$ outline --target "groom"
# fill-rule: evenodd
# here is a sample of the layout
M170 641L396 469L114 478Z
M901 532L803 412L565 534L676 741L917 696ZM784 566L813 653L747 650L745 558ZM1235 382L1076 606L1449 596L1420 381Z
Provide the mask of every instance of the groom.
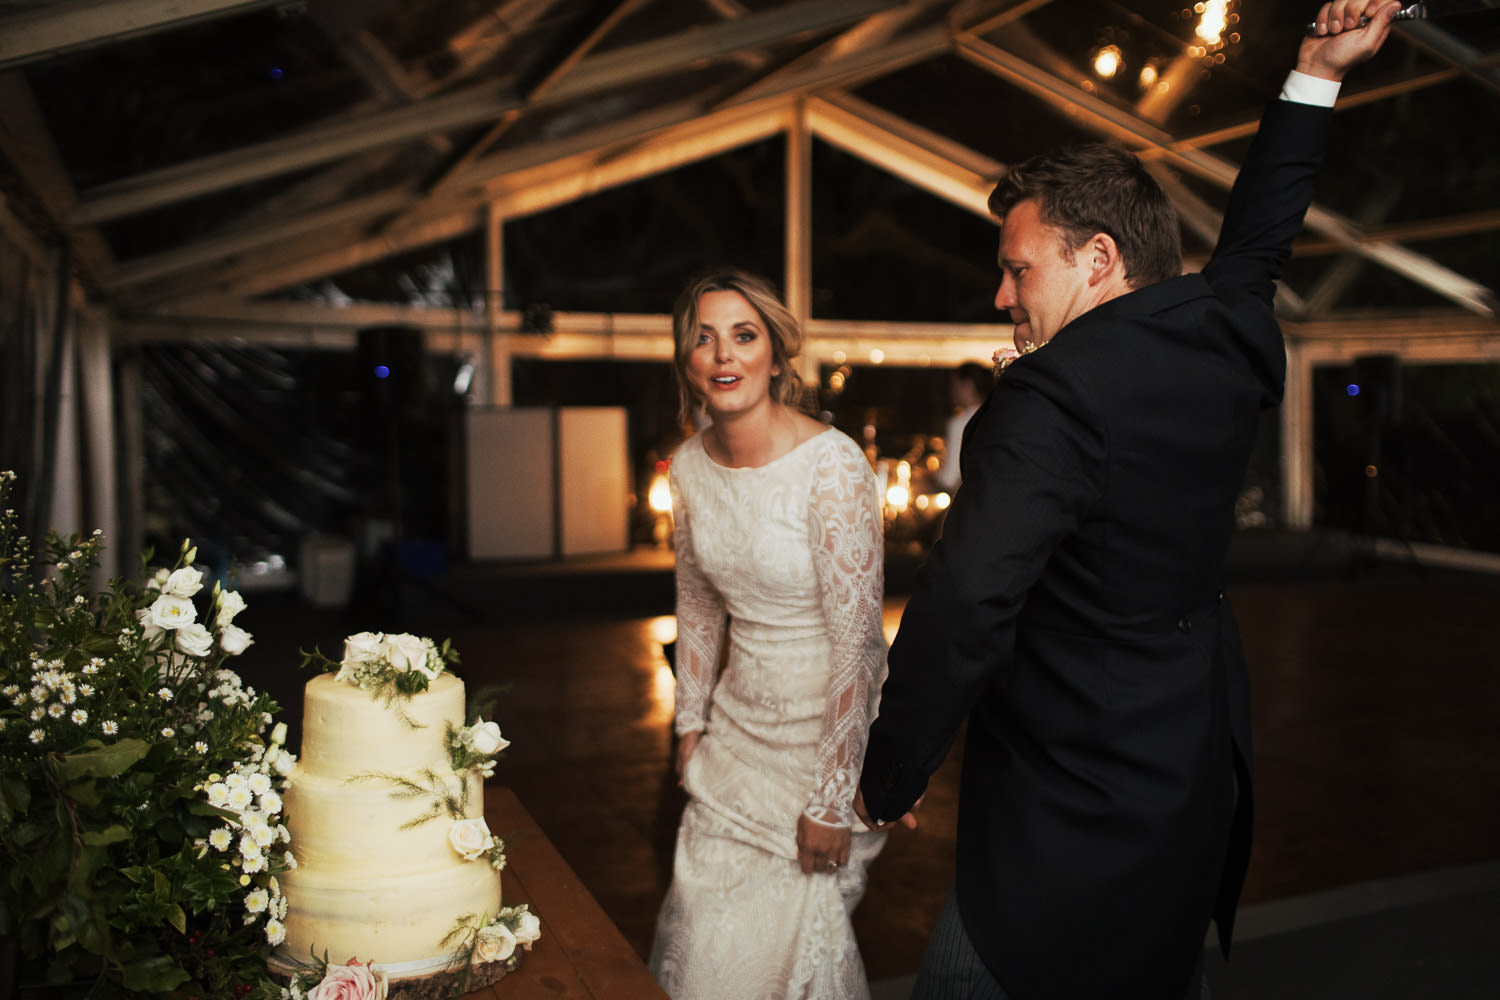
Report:
M1339 80L1381 48L1398 5L1394 0L1336 0L1320 10L1280 98L1269 106L1231 195L1218 247L1201 274L1181 275L1178 217L1161 190L1133 156L1100 144L1045 154L1015 168L990 195L990 209L1001 220L999 309L1009 312L1022 356L1007 369L964 435L963 482L904 614L869 740L856 808L873 829L914 823L912 811L967 717L959 815L956 886L927 950L914 997L1010 997L1014 1000L1175 1000L1203 995L1200 955L1211 916L1226 954L1249 851L1252 804L1248 680L1237 630L1220 588L1235 504L1262 410L1280 402L1285 374L1284 342L1272 310L1274 283L1309 203Z

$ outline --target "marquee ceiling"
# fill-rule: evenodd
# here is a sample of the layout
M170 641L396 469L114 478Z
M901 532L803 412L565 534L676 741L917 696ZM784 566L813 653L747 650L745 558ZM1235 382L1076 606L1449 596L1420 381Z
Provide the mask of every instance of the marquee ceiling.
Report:
M705 193L692 166L719 162L753 206L765 181L746 149L777 158L786 143L810 136L815 149L812 188L825 241L815 245L814 284L850 287L884 278L868 258L871 244L969 318L991 295L983 197L1007 165L1057 143L1102 137L1125 144L1146 158L1182 210L1190 256L1205 256L1237 164L1264 102L1276 92L1313 3L1239 0L1185 6L1185 0L799 0L0 0L0 214L65 254L91 296L124 317L185 309L195 302L300 297L335 286L354 296L439 251L481 254L487 217L546 226L556 258L532 267L562 275L587 251L616 262L633 289L620 311L663 311L682 276L670 230L653 245L653 213L678 213L715 254L735 245L720 193ZM1500 286L1500 3L1431 3L1345 90L1318 197L1285 282L1284 312L1307 322L1352 316L1469 325L1494 323ZM891 185L923 194L877 204ZM881 290L871 287L862 299L881 308ZM1107 78L1101 56L1120 66Z

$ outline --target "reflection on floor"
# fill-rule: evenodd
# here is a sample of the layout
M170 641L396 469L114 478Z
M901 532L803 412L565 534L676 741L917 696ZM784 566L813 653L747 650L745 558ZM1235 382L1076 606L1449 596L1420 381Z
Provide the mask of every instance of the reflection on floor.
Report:
M1231 590L1254 674L1257 785L1256 847L1243 899L1247 907L1384 879L1500 860L1500 757L1494 732L1500 697L1500 579L1424 573L1406 566L1393 571L1268 580L1263 573ZM304 676L296 670L298 648L339 649L344 635L361 630L412 631L453 640L463 657L461 672L471 686L507 683L494 715L511 741L495 780L510 785L631 943L645 955L667 877L680 796L669 770L672 677L660 645L673 631L659 579L647 586L612 565L557 589L549 612L538 595L546 582L514 572L461 567L441 583L463 599L444 600L427 591L403 601L399 622L354 613L315 611L284 595L253 595L241 622L257 639L241 663L247 681L274 693L295 731ZM872 870L870 889L855 920L871 978L895 986L912 973L951 878L958 751L934 777L917 831L895 835ZM904 599L887 601L888 628L895 628ZM478 621L471 611L493 609Z

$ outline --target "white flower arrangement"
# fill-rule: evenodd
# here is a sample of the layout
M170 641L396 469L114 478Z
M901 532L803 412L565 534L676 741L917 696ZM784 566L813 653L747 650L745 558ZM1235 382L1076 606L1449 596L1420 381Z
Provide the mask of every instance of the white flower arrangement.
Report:
M266 942L274 947L285 940L284 920L289 906L273 873L263 886L250 877L297 866L291 851L273 854L272 847L290 842L290 834L281 817L283 803L278 790L297 761L295 755L285 751L286 725L278 722L266 747L254 747L248 761L235 761L228 775L211 774L201 790L209 805L222 812L227 822L196 842L202 852L211 849L226 856L226 865L240 871L240 884L246 887L244 925L253 925L264 915ZM219 690L231 689L235 698L245 697L238 684L226 685L222 676Z
M24 534L18 514L5 503L17 477L0 469L0 760L0 870L26 875L0 879L0 931L16 945L22 969L53 981L94 979L96 995L233 997L272 1000L280 993L264 964L279 935L286 904L275 878L290 862L280 818L279 790L286 782L285 726L268 735L277 703L246 685L224 664L254 641L232 621L246 606L239 594L216 583L206 588L194 546L184 541L171 568L150 569L145 554L140 577L111 580L107 591L92 590L104 537L49 534L38 544Z
M407 634L391 634L362 632L346 638L343 658L339 663L335 679L388 698L407 697L425 690L442 674L450 662L457 662L457 654L446 641L440 649L431 639ZM319 658L331 663L316 653L305 659Z

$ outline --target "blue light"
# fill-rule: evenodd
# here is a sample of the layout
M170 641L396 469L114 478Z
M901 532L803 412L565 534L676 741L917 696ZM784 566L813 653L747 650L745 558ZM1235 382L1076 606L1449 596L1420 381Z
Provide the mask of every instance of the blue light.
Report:
M283 80L284 72L280 66L271 66L268 72L271 79L276 80Z
M384 365L376 365L373 370L376 378L381 379L389 378L391 372L388 366Z
M1346 392L1348 396L1353 397L1360 395L1361 389L1357 383L1351 383L1346 386Z

